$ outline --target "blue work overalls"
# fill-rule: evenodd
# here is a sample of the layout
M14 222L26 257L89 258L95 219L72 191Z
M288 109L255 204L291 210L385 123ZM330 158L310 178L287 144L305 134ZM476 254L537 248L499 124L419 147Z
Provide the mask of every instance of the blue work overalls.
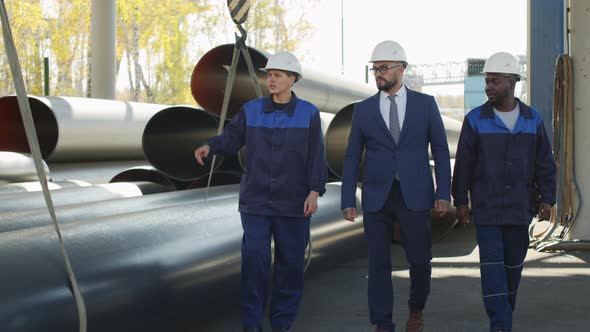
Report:
M536 213L538 202L544 202L550 205L555 204L556 179L556 169L550 144L540 114L535 110L517 99L520 112L512 132L494 112L492 105L489 101L469 112L464 119L457 150L452 185L452 192L455 206L471 204L472 222L476 225L480 259L480 267L483 302L490 320L490 331L512 331L512 316L516 303L516 296L529 243L528 227Z

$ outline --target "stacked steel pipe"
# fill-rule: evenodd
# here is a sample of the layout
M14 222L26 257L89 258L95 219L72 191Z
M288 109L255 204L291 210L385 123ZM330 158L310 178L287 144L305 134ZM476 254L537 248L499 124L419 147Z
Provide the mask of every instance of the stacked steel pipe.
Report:
M89 331L188 331L209 315L207 308L221 298L230 303L237 303L240 265L241 227L240 217L237 211L237 196L202 202L189 200L185 204L62 224L62 232L87 307ZM0 234L0 262L5 268L0 275L0 324L3 332L77 331L77 316L53 229L47 226ZM323 259L332 261L348 257L353 252L360 252L363 245L362 223L343 222L340 210L340 184L329 184L326 195L319 200L320 207L310 228L315 252L312 266Z

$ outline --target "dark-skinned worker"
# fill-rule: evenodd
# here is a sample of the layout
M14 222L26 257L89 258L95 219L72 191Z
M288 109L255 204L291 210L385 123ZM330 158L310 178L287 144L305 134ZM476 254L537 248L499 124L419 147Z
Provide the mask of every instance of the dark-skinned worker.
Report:
M434 97L408 89L401 81L407 64L405 52L399 44L393 41L383 41L374 48L370 61L379 93L356 104L343 169L341 206L345 219L353 222L357 216L355 195L363 151L365 152L364 173L362 180L362 203L364 230L368 246L368 299L370 320L378 332L396 331L393 319L393 294L391 252L394 222L399 222L402 243L410 269L409 317L406 323L406 331L415 332L422 331L424 325L422 313L430 290L432 247L432 239L430 214L433 206L441 217L449 210L451 175L449 153L445 129ZM429 158L429 146L435 163L436 191L434 185Z
M481 282L483 301L489 320L490 332L511 331L517 292L529 244L528 227L536 214L541 221L549 219L556 192L556 168L549 140L540 114L514 96L516 82L520 80L518 60L509 53L501 52L492 55L484 64L486 103L472 110L465 116L457 149L452 186L452 193L459 220L462 224L474 223L476 230L476 238L479 249Z
M271 271L271 237L274 237L274 266L269 317L272 331L289 331L296 318L303 292L305 250L309 240L310 218L318 209L318 197L324 194L327 175L327 169L319 111L313 104L298 98L292 90L293 85L302 77L301 66L296 57L288 52L278 52L270 57L265 68L270 96L252 100L246 103L221 134L210 139L207 144L195 149L195 156L199 164L203 165L203 158L211 154L234 155L244 145L246 156L246 166L241 178L239 205L243 230L241 280L241 323L244 331L253 332L262 331L264 310Z

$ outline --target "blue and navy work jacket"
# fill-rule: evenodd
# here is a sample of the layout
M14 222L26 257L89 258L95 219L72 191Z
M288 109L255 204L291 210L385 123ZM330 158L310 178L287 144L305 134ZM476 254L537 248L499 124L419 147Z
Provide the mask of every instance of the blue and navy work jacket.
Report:
M304 203L310 192L315 191L322 195L325 191L327 169L319 111L313 104L298 98L292 92L292 98L284 110L274 109L271 96L248 101L227 126L222 134L209 140L210 153L229 155L236 154L241 147L245 145L245 169L241 179L239 206L239 212L250 214L273 216L303 217L304 213Z
M471 199L471 209L474 223L484 225L529 224L536 213L538 203L543 202L553 205L555 201L556 181L556 168L550 144L540 114L533 108L518 100L520 112L515 126L511 132L495 114L489 101L471 111L465 116L457 149L452 185L452 192L455 206L469 204L468 192Z

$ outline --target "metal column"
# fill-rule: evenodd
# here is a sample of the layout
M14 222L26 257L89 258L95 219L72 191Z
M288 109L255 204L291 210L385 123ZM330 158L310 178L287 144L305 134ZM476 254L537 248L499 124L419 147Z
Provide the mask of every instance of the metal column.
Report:
M529 23L528 28L528 58L527 79L528 103L535 108L541 113L546 128L551 141L553 140L552 117L553 93L553 83L557 56L563 53L563 0L528 0Z
M575 144L574 149L574 164L578 187L584 201L579 212L569 235L570 239L590 240L590 210L588 206L590 199L590 156L587 152L590 141L590 133L587 128L590 123L590 81L590 60L590 40L588 36L590 32L590 6L587 0L570 0L570 19L569 23L570 35L570 53L573 62L574 96L574 138Z
M115 99L116 67L116 25L115 21L116 5L116 0L92 0L91 11L91 97L105 99Z

